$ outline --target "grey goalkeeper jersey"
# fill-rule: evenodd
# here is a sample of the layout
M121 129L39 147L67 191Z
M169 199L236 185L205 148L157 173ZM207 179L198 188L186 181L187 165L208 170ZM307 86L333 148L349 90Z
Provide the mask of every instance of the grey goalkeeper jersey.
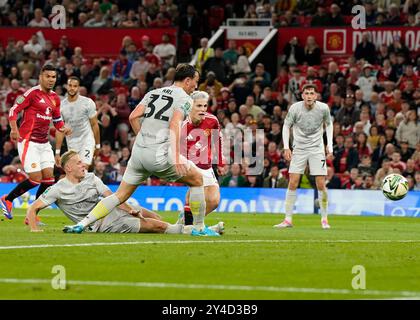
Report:
M173 86L166 87L153 90L147 93L140 103L146 107L144 116L141 119L141 129L136 138L136 144L141 147L160 147L166 144L169 146L169 124L173 116L175 110L179 110L184 114L184 118L188 115L191 110L193 102L191 98L181 87Z
M72 130L71 136L67 136L66 139L69 149L74 149L78 151L82 146L95 145L94 134L89 120L96 115L96 107L95 103L92 99L79 95L76 101L70 102L66 97L61 104L61 113L63 120Z
M323 137L323 124L328 125L331 123L331 119L329 106L323 102L316 101L312 109L309 109L304 106L304 101L293 103L288 112L285 120L285 124L293 128L293 149L311 149L324 148Z
M71 183L67 178L63 178L54 185L48 188L39 198L47 205L50 205L54 203L60 208L67 217L75 223L77 223L89 214L89 213L96 205L100 200L99 198L105 192L110 190L101 180L92 173L87 173L84 179L80 183L76 184Z

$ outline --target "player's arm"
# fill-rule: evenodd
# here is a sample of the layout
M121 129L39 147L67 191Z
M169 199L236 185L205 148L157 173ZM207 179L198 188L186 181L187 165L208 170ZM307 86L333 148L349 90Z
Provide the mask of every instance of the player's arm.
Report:
M41 210L47 207L48 205L44 203L41 199L37 199L27 210L27 212L26 216L28 219L29 226L31 232L42 232L43 230L38 227L36 220L37 213Z
M94 157L96 158L99 154L101 146L100 143L100 131L98 121L96 114L94 114L96 115L89 119L90 123L94 136L95 142L95 146Z
M294 117L293 112L294 108L292 107L291 106L284 122L282 131L282 135L284 150L284 156L287 161L291 161L291 152L289 144L290 138L290 129L292 126L294 122Z
M330 113L329 108L325 110L324 118L324 122L326 126L327 145L327 156L328 156L333 153L333 124Z
M58 191L54 186L52 186L47 189L44 192L35 202L31 204L31 205L27 210L27 216L31 232L36 232L43 231L37 227L36 216L38 212L42 209L47 207L58 200L59 196Z
M56 108L53 108L52 114L53 120L53 124L56 129L61 132L66 136L70 136L72 132L71 128L67 127L64 122L61 116L60 107L61 102L57 95L55 98L56 106Z
M137 105L137 106L131 113L129 117L129 121L133 130L136 135L140 132L141 127L140 118L144 116L146 107L142 104L141 103Z
M60 161L61 163L61 158L60 153L61 155L61 149L65 134L58 130L56 130L55 139L56 139L55 154L55 158L56 166L59 167L61 166Z
M216 127L218 131L218 166L217 170L219 175L223 175L222 176L226 174L226 161L223 154L223 137L219 121L217 121L216 126Z
M177 174L184 176L187 172L187 168L185 162L180 160L184 160L180 153L180 132L181 124L184 119L185 115L180 109L175 109L171 120L169 124L169 127L171 139L171 144L172 160L175 166Z
M10 137L12 141L16 142L18 141L20 137L19 132L17 125L17 118L19 113L23 110L29 107L31 103L31 94L29 93L28 95L24 94L20 96L16 99L15 103L9 112L9 123L11 128Z

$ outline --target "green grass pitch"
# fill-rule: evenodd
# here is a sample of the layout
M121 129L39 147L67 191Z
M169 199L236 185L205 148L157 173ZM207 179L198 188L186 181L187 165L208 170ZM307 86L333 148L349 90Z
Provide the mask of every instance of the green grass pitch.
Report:
M283 216L271 214L211 214L206 221L209 225L221 220L226 223L226 234L218 238L196 237L177 235L137 234L63 234L61 228L70 222L57 210L45 210L40 214L47 225L42 233L30 233L23 223L24 210L14 210L15 218L11 221L0 221L0 299L228 299L359 299L420 298L420 219L412 218L330 216L331 230L321 230L319 216L313 215L296 215L294 219L295 228L283 230L272 229L272 225L280 222ZM65 267L66 289L53 289L51 282L56 275L51 271L56 264ZM353 266L362 265L365 271L366 289L353 290L352 281L361 284L360 273L352 273ZM170 222L176 222L177 213L162 213L163 217Z

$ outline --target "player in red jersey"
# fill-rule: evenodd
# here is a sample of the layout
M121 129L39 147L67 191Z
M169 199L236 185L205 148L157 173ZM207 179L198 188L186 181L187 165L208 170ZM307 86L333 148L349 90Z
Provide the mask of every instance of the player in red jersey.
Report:
M46 65L42 67L39 77L39 85L33 87L17 98L14 105L9 112L9 120L11 128L10 137L12 141L17 142L19 155L21 161L25 171L30 177L17 185L8 195L4 195L0 198L0 202L5 218L12 219L12 204L13 200L34 187L39 186L36 196L37 199L50 185L55 183L53 172L55 160L51 145L48 140L49 126L52 119L56 129L67 135L71 135L71 129L65 126L60 114L60 100L57 94L52 90L55 85L57 73L55 68L51 65ZM23 116L18 129L17 120L18 114L23 110Z
M203 184L205 188L206 208L206 216L218 207L220 200L220 194L219 185L212 167L214 150L217 150L217 170L219 175L225 175L225 163L223 155L223 143L220 125L217 117L207 112L209 96L207 92L201 91L195 91L191 96L193 100L193 106L189 115L182 125L182 141L186 142L182 146L182 154L194 163L203 176ZM188 204L189 194L188 190L184 210L184 221L185 225L191 225L193 222L192 214ZM219 225L216 231L223 232L223 225Z

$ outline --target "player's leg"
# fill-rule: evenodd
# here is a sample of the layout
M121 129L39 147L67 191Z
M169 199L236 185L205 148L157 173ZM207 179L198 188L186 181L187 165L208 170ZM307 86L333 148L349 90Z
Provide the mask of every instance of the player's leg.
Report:
M18 151L20 159L24 168L24 171L28 174L29 178L25 180L20 183L8 194L4 195L0 198L0 202L4 216L9 219L13 219L12 210L12 206L13 200L35 187L41 185L42 176L40 162L40 154L39 154L35 144L33 142L24 140L24 141L18 143Z
M318 190L318 194L320 206L321 218L321 224L324 229L328 229L331 227L330 226L328 222L328 194L326 186L326 180L325 176L316 176L316 185Z
M89 225L100 219L105 217L113 210L122 203L124 202L133 194L137 187L137 185L132 185L122 181L117 191L113 194L101 200L92 210L87 216L80 221L77 225L83 229L79 231L81 232ZM62 231L71 233L73 231L66 229Z
M195 167L203 176L203 182L205 194L206 204L206 216L213 211L218 207L220 200L220 192L217 180L215 176L212 168L206 170ZM193 219L189 204L190 191L188 190L186 197L183 215L184 223L186 225L190 225L193 223Z
M300 180L301 176L304 172L307 164L308 158L307 154L303 152L297 152L293 151L292 158L289 169L289 181L288 188L286 192L285 205L285 218L283 222L274 226L274 227L279 228L293 227L292 221L293 211L297 196L297 190Z
M310 154L309 161L309 167L311 175L316 176L316 184L318 192L319 204L320 202L321 222L322 228L327 229L331 228L328 222L328 195L326 185L325 178L327 174L327 168L325 154L323 150L321 150L317 153Z
M42 178L41 183L36 194L36 199L38 199L40 195L42 195L47 188L51 186L55 183L55 180L53 172L53 167L49 168L46 168L42 169L41 174L42 172Z
M178 181L187 184L190 188L189 202L191 211L193 215L193 224L195 231L200 233L205 232L205 227L204 220L206 213L206 202L203 181L203 176L192 162L189 162L190 166L185 176L177 180Z

